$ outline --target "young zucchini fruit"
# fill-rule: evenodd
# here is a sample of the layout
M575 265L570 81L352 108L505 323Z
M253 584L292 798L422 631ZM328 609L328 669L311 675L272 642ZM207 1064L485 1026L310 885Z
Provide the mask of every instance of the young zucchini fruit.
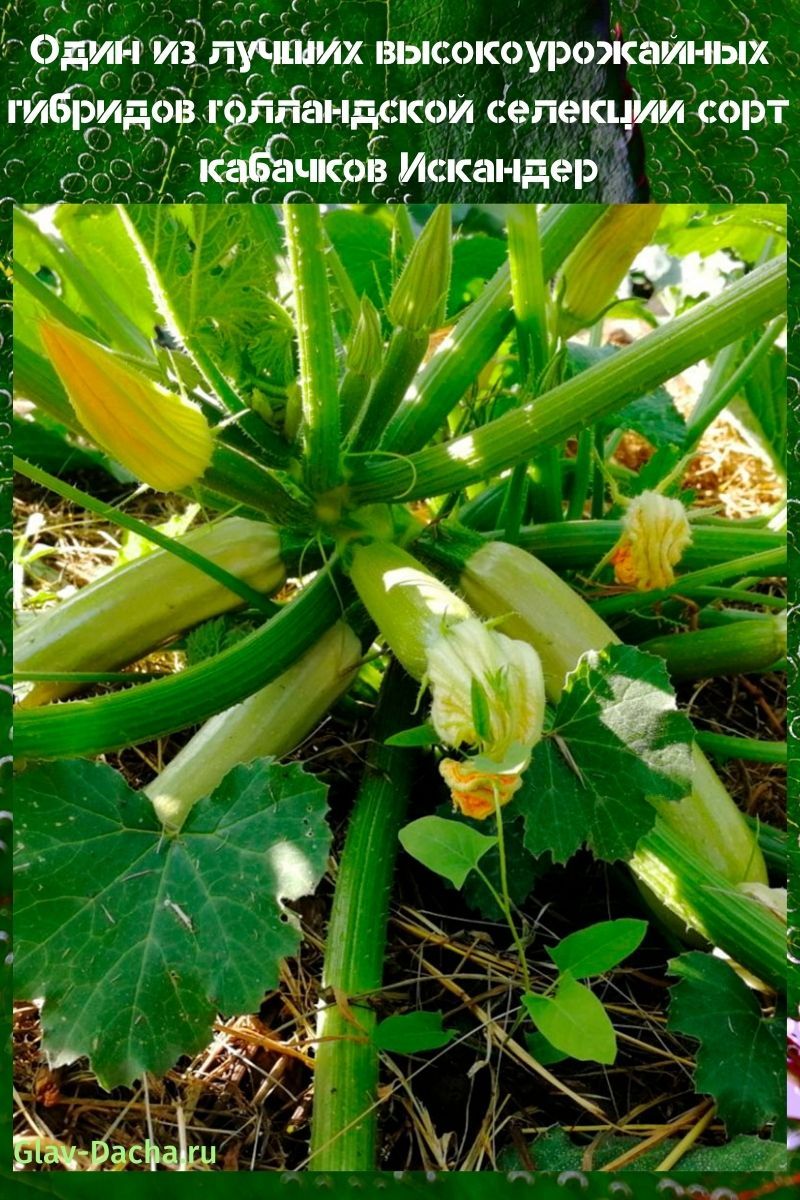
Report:
M339 621L321 637L319 641L283 674L239 704L212 717L178 753L156 779L144 789L164 826L171 832L179 829L191 808L198 800L211 794L224 777L233 767L260 757L281 757L295 748L351 684L359 668L362 652L360 639L344 621Z
M165 550L158 550L111 571L54 608L22 626L14 640L14 668L17 673L46 671L52 673L107 671L130 664L181 631L242 604L240 597L199 569ZM198 554L216 563L260 593L268 594L281 588L286 576L279 531L269 524L232 516L220 522L193 530L179 540ZM35 707L73 693L80 685L74 682L36 682L19 702L23 708Z

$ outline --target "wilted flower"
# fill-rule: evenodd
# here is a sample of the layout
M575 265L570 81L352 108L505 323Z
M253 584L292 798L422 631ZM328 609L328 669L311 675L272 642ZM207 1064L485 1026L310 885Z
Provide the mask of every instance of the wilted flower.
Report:
M145 483L161 491L179 490L199 479L210 465L214 444L211 428L199 408L121 361L118 355L90 339L62 325L47 321L40 325L41 339L82 427L98 445Z
M670 498L653 491L645 491L631 500L623 518L623 534L611 557L617 582L645 591L667 587L675 581L674 566L679 562L686 547L691 543L692 533L684 507L679 500Z
M463 762L446 757L439 763L439 770L450 790L454 805L463 815L476 819L483 819L495 812L495 802L502 806L509 801L521 785L521 772L507 773L490 773L480 770L468 760Z
M431 720L437 733L444 743L455 748L464 745L478 749L489 758L501 763L516 746L530 747L541 738L545 709L544 679L538 655L529 644L508 637L489 627L476 617L471 617L444 628L428 649L427 676L432 694Z

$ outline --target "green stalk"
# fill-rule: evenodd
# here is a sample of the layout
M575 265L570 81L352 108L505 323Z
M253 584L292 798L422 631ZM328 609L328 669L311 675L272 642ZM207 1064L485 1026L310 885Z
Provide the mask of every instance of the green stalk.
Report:
M542 374L549 356L548 345L546 280L543 272L537 209L535 205L511 205L507 215L508 251L512 301L516 327L521 379L524 385L528 385Z
M444 423L449 413L499 347L513 326L509 264L505 263L487 284L477 299L458 320L446 342L447 353L435 353L416 379L415 395L406 395L379 444L382 450L396 454L409 454L430 441ZM553 275L573 247L607 209L602 205L554 205L543 215L541 231L543 274L547 278ZM405 472L404 483L409 483Z
M500 515L500 519L503 525L503 532L504 540L514 543L518 541L518 536L524 511L528 500L529 482L527 464L523 463L515 467L505 487L505 495Z
M319 638L341 613L341 601L327 569L281 610L277 616L221 654L166 679L137 686L129 690L92 699L72 701L19 713L15 725L15 749L18 760L89 756L148 740L196 724L239 702L280 675Z
M698 854L689 849L680 833L658 819L655 828L640 840L630 864L638 879L692 929L696 929L713 945L720 947L781 994L786 988L786 931L784 925L755 900L734 888Z
M764 576L785 573L787 560L786 545L734 559L695 571L677 578L674 584L662 589L656 589L646 592L631 592L595 601L592 606L595 612L605 617L634 610L643 606L650 606L677 594L683 596L694 595L697 589L749 574ZM750 600L756 601L758 596L750 596Z
M412 382L427 351L430 335L427 329L418 332L403 328L398 328L393 331L382 367L372 387L365 407L355 425L347 447L353 454L373 449L379 442L384 429Z
M386 739L411 723L417 687L399 668L392 668L383 683L365 775L354 805L339 866L327 938L322 984L327 991L327 1002L319 1012L311 1144L310 1169L317 1171L372 1171L376 1168L378 1053L371 1039L378 1017L369 1000L382 986L389 904L399 829L404 819L410 791L414 757L408 750L384 746Z
M693 600L724 601L730 601L740 603L755 604L761 607L778 611L785 611L787 603L785 597L755 592L742 587L692 586L692 595Z
M583 516L588 497L593 467L593 432L590 427L581 430L578 436L577 454L575 461L574 473L567 511L567 521L580 521Z
M191 543L170 537L152 526L133 517L119 509L96 499L89 494L51 475L47 472L14 456L14 471L45 487L69 502L89 511L115 525L142 538L175 556L208 576L253 607L267 615L273 615L277 609L272 601L211 559L193 550Z
M333 325L325 253L325 241L318 204L284 204L283 209L297 316L296 324L300 364L306 479L311 492L322 495L336 486L339 481L339 448L340 434L337 367L333 336Z
M430 334L442 324L451 275L452 255L451 209L449 205L440 205L433 212L406 260L387 307L387 314L394 327L387 354L350 440L350 448L356 453L373 449L380 441L385 429L412 383L428 348Z
M618 541L622 533L621 520L573 520L525 527L519 533L518 544L555 569L584 569L596 566ZM680 565L687 570L724 563L730 559L769 550L777 550L785 545L785 535L767 528L749 527L738 521L731 521L724 524L692 524L692 543L685 549Z
M465 435L394 461L376 458L350 463L352 498L360 504L390 500L412 500L456 490L524 460L542 448L559 443L569 432L597 421L760 324L781 313L786 304L786 272L784 262L776 259L732 284L718 296L706 300L608 359L569 379L518 410L509 413ZM447 412L464 388L447 396ZM421 391L426 400L422 412L428 416L428 391ZM430 435L427 421L423 419L419 431Z
M507 223L512 302L515 318L520 371L523 386L536 394L549 357L549 343L547 321L547 285L543 270L537 209L535 205L512 205L509 210ZM559 521L562 515L562 484L558 448L552 447L533 463L532 498L534 511L545 520ZM512 503L522 491L528 468L526 463L520 463L514 468L509 486L506 522L507 536L511 541L519 526L517 515L522 509Z
M213 492L266 513L280 523L308 528L311 511L309 503L297 498L281 481L277 475L254 458L232 447L217 442L210 465L197 483L201 487L207 485Z
M778 616L764 615L762 619L737 623L735 630L728 625L651 639L640 644L639 649L664 657L673 680L689 680L715 676L768 671L786 655L786 618L783 614Z
M686 443L681 452L685 454L700 441L705 431L736 395L751 374L769 352L786 323L785 317L779 317L772 321L753 347L726 381L722 384L717 377L715 389L708 391L704 390L687 423ZM738 351L738 347L734 347L734 352Z
M708 732L697 732L695 739L698 745L704 750L721 759L738 758L752 761L781 764L787 764L787 742L768 741Z

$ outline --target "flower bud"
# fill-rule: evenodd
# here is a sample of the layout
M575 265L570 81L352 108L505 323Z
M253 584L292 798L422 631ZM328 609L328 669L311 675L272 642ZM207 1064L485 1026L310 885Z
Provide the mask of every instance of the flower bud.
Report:
M361 297L361 305L358 319L351 335L347 351L347 370L353 374L373 379L380 369L383 352L383 342L379 314L367 295Z
M675 580L674 566L679 562L686 547L691 543L692 535L685 509L679 500L666 497L654 491L645 491L631 501L623 518L623 534L611 557L617 582L625 585L634 586L640 591L656 590L670 586Z
M569 256L562 270L563 289L558 325L559 335L565 338L582 328L592 325L614 298L618 287L639 252L648 245L661 219L664 205L612 205L596 223Z
M41 338L53 366L64 386L78 420L93 441L145 483L160 491L179 490L198 480L210 465L214 446L212 430L199 408L121 361L118 355L66 326L48 321L40 325Z
M433 330L441 324L444 316L444 305L449 288L452 257L451 224L450 205L443 204L437 207L428 220L406 261L392 294L387 311L392 324L414 333Z

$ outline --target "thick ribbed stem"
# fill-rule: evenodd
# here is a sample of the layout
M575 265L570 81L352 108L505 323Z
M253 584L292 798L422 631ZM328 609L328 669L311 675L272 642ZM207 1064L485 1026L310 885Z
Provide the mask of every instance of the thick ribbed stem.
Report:
M507 223L512 300L516 325L517 343L522 384L535 395L549 357L549 343L547 319L547 282L543 269L537 209L535 205L512 205L509 210ZM554 446L535 460L532 478L532 502L534 511L546 520L559 521L562 515L562 484L559 452ZM525 497L528 466L524 462L517 465L512 473L504 514L504 526L508 540L513 541L520 524L521 508L519 501Z
M327 938L323 977L326 999L318 1020L318 1046L314 1088L310 1169L317 1171L373 1171L376 1164L378 1053L370 1038L378 1019L370 997L382 984L389 904L399 828L404 818L411 782L413 752L383 745L389 736L412 723L417 686L397 668L393 668L384 681L365 775L354 806L339 867Z
M477 300L469 306L444 343L448 352L435 354L419 374L414 395L407 395L387 429L381 443L381 450L407 455L425 445L443 425L449 413L512 329L513 319L509 264L505 263L487 284ZM548 278L553 275L574 246L607 209L601 205L555 205L542 218L541 232L543 273Z
M541 449L558 443L570 432L597 421L752 329L784 311L786 300L786 264L778 258L732 284L719 295L705 301L614 355L554 388L521 409L505 415L465 435L397 460L354 461L350 463L352 496L359 503L428 497L456 490L524 460ZM460 391L447 394L447 412L476 374L474 361ZM431 431L425 419L425 442L439 424L438 417ZM427 416L430 396L425 389L422 409ZM384 444L385 449L397 449L397 444Z
M760 577L786 573L787 550L785 545L722 562L676 578L675 582L667 587L643 592L632 592L597 600L592 606L595 612L604 618L645 607L649 607L674 595L695 595L697 591L730 579L740 579L746 576ZM757 601L757 596L752 596L753 601Z
M241 701L282 673L323 634L341 613L340 584L335 589L328 572L323 572L272 620L221 654L165 679L93 699L68 702L17 714L15 725L15 750L19 760L90 756L127 745L136 744L197 723Z
M621 520L576 520L522 527L517 543L554 569L584 569L596 566L618 541L623 532ZM726 562L730 559L769 550L777 550L785 545L785 535L765 527L753 527L736 520L722 524L692 524L692 543L683 552L679 569L688 571Z
M658 819L653 830L641 839L629 865L637 878L691 928L701 932L706 939L781 993L786 985L786 931L783 923L752 898L734 888L698 855L687 848L681 835Z
M340 427L339 420L338 377L325 252L325 242L319 208L317 204L286 204L283 209L293 282L297 322L297 335L300 363L306 481L311 491L319 495L335 487L339 480Z

